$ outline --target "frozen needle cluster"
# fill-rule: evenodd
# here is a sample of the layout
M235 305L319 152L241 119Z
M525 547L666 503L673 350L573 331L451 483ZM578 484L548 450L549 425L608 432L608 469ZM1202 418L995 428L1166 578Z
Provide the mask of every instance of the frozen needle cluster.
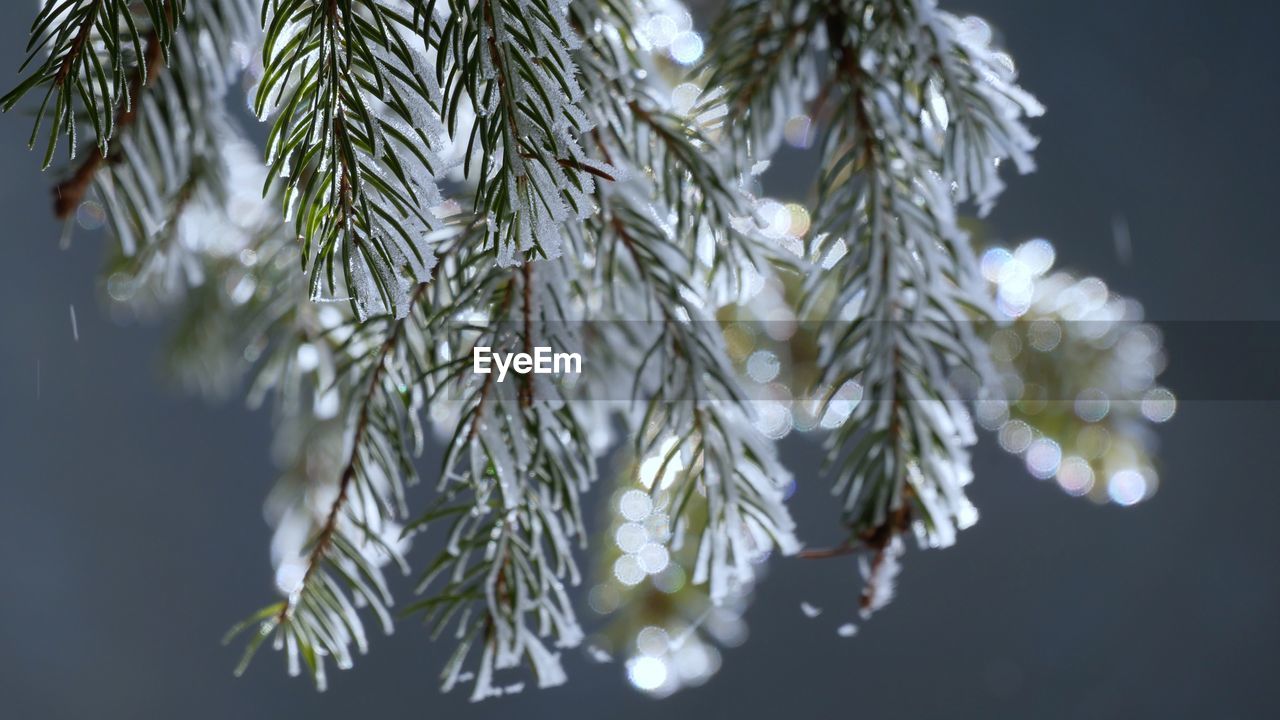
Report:
M565 651L585 641L574 598L588 532L585 494L597 482L597 462L619 444L630 457L615 480L611 540L597 548L610 577L591 590L591 607L616 617L632 683L657 695L707 679L720 663L715 646L743 638L740 615L770 556L802 549L785 501L795 484L775 444L804 413L823 431L846 543L812 555L860 554L863 616L888 603L909 535L924 547L948 546L978 515L967 497L974 389L983 426L1025 428L1028 467L1081 495L1106 471L1112 498L1129 505L1155 480L1142 453L1104 459L1084 441L1062 448L1025 408L990 393L1017 386L1045 364L990 352L997 328L1024 314L1043 324L1072 314L1014 276L979 263L959 216L986 213L1002 190L1001 164L1028 172L1035 143L1024 122L1042 112L981 20L956 17L928 0L735 0L700 25L677 0L64 0L46 3L34 22L23 76L2 107L37 100L36 142L51 165L62 142L71 152L55 197L58 217L108 227L115 239L105 288L120 310L171 309L177 319L171 365L183 380L205 392L227 392L247 377L251 402L271 401L282 475L267 504L278 598L236 628L248 641L241 670L263 644L283 651L289 671L326 683L326 667L348 668L370 646L371 626L391 633L397 613L394 571L419 576L409 611L454 647L440 675L444 690L466 685L475 700L565 681ZM1051 365L1057 385L1077 393L1095 425L1100 392L1142 399L1145 417L1168 419L1173 396L1154 386L1158 341L1133 382L1080 381L1071 365ZM763 174L784 143L822 148L814 186L779 225L780 204L760 197ZM473 373L473 352L528 353L541 346L582 355L586 367L572 377ZM429 500L417 498L418 458L433 434L444 451ZM238 93L267 127L265 147L256 152L232 109ZM789 344L790 351L752 352L764 337ZM1067 338L1111 362L1110 346ZM1056 274L1036 287L1083 286ZM1020 291L1021 312L1005 312Z

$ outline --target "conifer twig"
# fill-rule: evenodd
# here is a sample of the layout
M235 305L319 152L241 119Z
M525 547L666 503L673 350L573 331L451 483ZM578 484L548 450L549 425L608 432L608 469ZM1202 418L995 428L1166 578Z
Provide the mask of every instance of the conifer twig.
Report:
M115 133L128 131L136 119L143 91L154 82L164 67L162 60L163 55L158 33L154 31L147 34L145 45L145 61L133 70L128 97L129 101L120 107L114 125ZM76 211L94 180L100 167L109 159L101 144L91 149L88 155L70 176L55 185L53 189L55 217L63 221Z

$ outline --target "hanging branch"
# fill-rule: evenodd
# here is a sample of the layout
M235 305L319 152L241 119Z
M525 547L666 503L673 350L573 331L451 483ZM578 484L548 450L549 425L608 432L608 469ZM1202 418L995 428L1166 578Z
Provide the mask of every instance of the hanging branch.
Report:
M171 42L184 9L183 0L143 0L140 8L135 0L68 0L45 3L32 25L22 70L33 68L18 85L0 100L0 106L7 112L32 90L47 86L28 145L35 147L45 115L49 116L50 126L42 167L51 165L59 138L67 137L71 158L75 158L81 116L86 114L94 132L98 153L107 156L109 144L124 124L132 122L133 103Z
M67 219L80 205L99 169L106 160L106 151L101 143L91 149L88 157L83 160L72 175L54 186L53 192L55 200L54 207L55 216L61 220ZM152 84L161 71L161 47L158 35L152 31L146 36L144 61L133 70L128 95L132 102L120 108L113 126L116 133L127 131L137 118L137 103L141 102L143 89Z
M954 377L962 369L986 376L989 293L956 216L964 202L985 213L1000 192L999 162L1029 171L1035 142L1023 123L1041 107L1016 85L1011 62L991 46L989 27L936 9L933 0L735 0L714 27L705 60L691 77L659 50L658 17L680 6L605 0L264 0L258 19L245 0L63 0L47 3L32 28L26 77L0 104L8 110L30 91L47 88L31 143L48 118L47 166L61 137L90 149L57 188L59 217L68 218L90 195L102 202L120 247L107 284L111 298L134 309L183 301L175 356L199 385L224 388L256 366L250 399L277 398L276 434L291 460L269 503L277 584L284 596L236 628L251 631L240 671L268 638L323 688L328 659L344 669L367 647L367 617L392 630L384 564L399 562L409 540L444 524L444 549L423 573L414 605L436 636L452 631L459 643L441 673L444 689L473 681L473 700L511 692L507 672L527 665L539 687L564 681L560 652L583 639L568 593L579 577L573 545L586 543L581 504L618 413L633 436L638 472L670 519L671 537L646 537L690 568L699 608L741 602L765 553L799 549L784 497L789 475L759 426L719 321L760 297L781 297L803 284L801 315L829 315L815 332L824 412L845 417L828 439L830 466L850 534L844 544L805 556L861 555L864 615L889 601L909 530L926 546L947 545L977 514L965 496L973 432ZM805 259L788 258L752 216L763 206L751 193L790 120L803 114L822 130L822 156ZM475 348L530 353L541 346L586 350L593 366L572 384L530 374L501 380L472 372ZM264 167L253 161L224 101L262 27L263 70L251 103L260 118L272 117ZM447 441L436 504L407 528L404 492L423 442L418 413L426 406ZM1127 466L1119 494L1126 500L1147 486L1143 468ZM634 389L630 409L606 402L618 386ZM1081 456L1066 483L1094 471ZM242 190L266 186L265 201Z
M568 0L451 0L442 18L423 16L422 32L437 49L436 74L443 88L441 113L452 136L466 138L465 175L476 183L474 215L488 219L486 246L494 249L499 265L509 266L535 256L554 258L561 252L562 224L589 216L595 177L613 180L610 168L586 156L578 141L589 126L581 106L584 100L570 52L580 42L566 21ZM459 129L469 119L472 125L465 133Z
M974 441L971 423L949 376L957 365L984 374L987 351L973 333L974 308L985 306L984 295L965 236L956 224L954 203L938 173L943 166L925 126L914 121L923 113L912 88L928 87L929 77L917 78L920 29L933 8L912 3L876 2L825 8L823 23L836 70L820 94L828 108L847 107L847 112L829 111L834 124L825 141L828 161L821 172L815 218L818 255L827 257L844 252L827 278L811 283L814 293L835 286L832 308L856 307L856 320L834 324L822 340L823 381L833 392L851 381L861 383L864 399L833 438L830 457L852 534L879 552L913 521L922 542L935 546L950 545L956 530L973 522L977 514L961 490L972 478L965 447Z
M101 201L121 254L133 261L112 261L118 272L125 272L134 286L159 275L170 293L184 283L199 284L195 243L180 227L181 216L191 207L210 218L225 217L226 177L238 172L230 167L241 144L230 122L223 101L233 75L243 68L231 47L252 44L254 32L247 0L216 0L187 9L180 1L135 3L81 2L47 3L34 24L28 64L41 52L48 52L46 63L3 100L6 110L41 83L50 85L45 103L57 92L51 148L65 128L75 158L79 132L92 127L95 139L70 174L54 187L55 216L66 221L92 192ZM152 247L152 241L164 233L166 248Z
M253 106L260 117L278 113L267 140L270 182L281 182L287 218L292 219L302 243L302 265L311 272L311 296L346 296L360 318L386 313L401 317L409 310L408 298L414 285L427 281L437 260L425 237L440 225L432 209L441 202L437 181L450 165L441 156L444 140L439 116L440 90L427 65L427 50L414 32L415 20L397 7L371 0L286 2L270 0L264 4L264 71Z
M423 574L418 591L435 590L410 609L422 613L436 638L452 627L459 644L441 674L445 691L474 678L472 701L519 690L524 684L499 685L497 674L527 663L539 688L558 685L566 679L556 648L576 647L583 635L564 586L581 581L570 538L586 543L579 497L597 476L585 427L558 387L531 374L500 382L491 374L480 377L470 374L471 349L479 345L503 352L529 351L535 343L571 348L572 338L566 337L563 295L572 284L561 262L526 264L518 274L496 268L486 269L467 283L493 312L487 323L455 325L450 346L459 350L458 359L444 362L432 373L430 402L439 403L461 398L461 411L445 454L438 504L414 525L417 530L451 517L445 549ZM465 670L471 657L478 654L474 674Z
M656 493L670 485L672 526L675 548L688 541L699 548L692 581L707 584L710 598L717 603L754 578L753 562L775 546L788 555L800 547L793 534L794 525L783 503L783 490L790 480L771 442L751 423L739 382L726 354L718 323L705 312L700 290L679 273L680 249L624 195L610 193L601 198L610 227L610 240L620 247L607 252L612 264L603 271L614 281L638 291L623 300L632 312L642 308L654 314L647 337L635 339L642 351L634 368L636 389L645 399L643 415L633 416L637 458L661 458L651 490ZM696 495L705 496L705 503L689 503Z
M990 37L923 0L828 0L798 3L734 3L723 21L726 30L705 63L717 92L743 115L729 130L767 154L774 146L783 120L808 106L814 121L827 125L814 209L812 255L827 271L809 275L806 308L829 308L840 317L823 323L818 334L826 410L844 387L858 386L863 398L830 440L829 460L852 537L876 556L863 570L868 582L863 608L870 609L892 593L875 588L901 549L895 538L912 526L925 545L946 545L977 516L962 490L972 477L966 447L974 441L971 422L950 377L957 367L986 373L986 349L972 328L988 303L964 234L956 223L956 203L970 197L988 205L1000 189L995 163L1009 156L1025 171L1034 142L1020 121L1039 112L1038 104L1012 83L1012 73L986 44ZM735 50L748 44L757 49L753 56Z
M386 633L393 631L389 606L393 603L380 566L391 559L407 570L398 548L400 528L393 521L404 514L404 485L414 481L413 456L417 450L416 418L422 395L410 382L416 364L407 358L419 321L413 312L402 317L364 323L336 348L336 355L352 357L352 389L348 404L346 451L337 478L336 491L312 537L297 574L276 573L280 584L292 579L285 600L268 606L230 632L227 640L251 626L257 626L236 673L242 673L263 641L270 637L287 651L291 675L301 672L300 658L322 690L326 685L324 658L331 657L340 669L352 666L352 644L362 653L367 651L367 636L357 606L371 607ZM427 289L422 284L408 297L412 307L417 308ZM360 348L379 335L383 338L372 352L362 353Z
M128 271L137 283L146 281L149 274L161 275L170 295L185 284L198 285L202 276L178 277L199 263L194 257L202 252L238 252L235 227L261 218L233 217L227 210L230 198L241 192L236 182L248 174L261 175L245 151L247 145L226 108L226 97L244 63L232 48L252 43L258 35L247 0L216 0L191 7L184 15L168 47L168 65L148 61L150 75L133 95L134 101L118 124L117 143L108 155L95 149L71 178L56 188L60 215L72 213L90 188L102 204L123 256L133 258ZM158 53L161 46L158 39L148 45L149 52ZM213 227L220 228L221 237L215 240ZM199 218L199 222L183 222L189 216Z
M592 106L593 129L588 147L627 180L597 188L596 201L603 211L591 219L583 236L599 238L595 281L609 317L649 322L612 327L626 337L602 337L593 346L593 357L608 356L611 371L597 381L603 386L633 383L642 411L624 416L635 436L637 457L656 456L663 462L659 476L680 477L670 489L654 484L651 492L671 495L674 550L684 542L695 549L694 578L717 604L754 578L753 562L775 545L785 552L794 552L793 524L781 500L788 475L778 462L771 442L752 425L739 380L728 359L713 311L724 300L717 291L740 284L746 275L767 276L777 251L737 221L750 213L751 200L735 173L739 159L715 148L710 135L720 114L713 110L689 117L670 108L670 86L663 86L661 68L628 30L636 24L625 9L606 4L574 7L574 24L588 28L611 24L617 33L589 33L578 55L585 85L600 101Z
M785 122L799 111L814 92L821 62L813 53L817 18L811 7L822 3L763 0L754 3L743 0L730 3L716 22L719 31L714 33L698 70L705 75L704 85L708 90L699 102L698 112L705 112L719 105L728 105L726 115L730 120L730 131L743 141L739 150L759 160L769 158L777 149Z

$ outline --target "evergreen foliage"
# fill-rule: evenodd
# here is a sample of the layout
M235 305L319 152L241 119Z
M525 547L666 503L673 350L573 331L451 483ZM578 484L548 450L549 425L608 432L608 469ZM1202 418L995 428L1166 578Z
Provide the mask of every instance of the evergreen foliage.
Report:
M652 536L661 560L687 563L693 591L710 607L742 603L769 554L801 551L784 499L791 483L722 321L750 311L765 287L810 327L814 380L798 390L828 418L829 472L848 532L845 546L806 554L862 554L865 614L887 601L908 533L926 547L946 546L978 516L965 494L975 433L962 378L977 378L981 411L1010 379L1038 371L989 354L1004 306L983 275L960 215L987 212L1001 191L1001 163L1029 172L1035 142L1024 122L1042 112L981 20L958 18L927 0L733 0L712 24L704 54L677 48L661 29L689 12L672 0L144 0L48 0L34 22L22 81L1 102L8 111L29 95L38 111L31 145L42 144L47 167L65 137L70 156L54 195L60 219L98 202L116 241L106 284L113 298L135 309L172 307L178 319L171 365L204 392L227 392L248 369L251 401L272 397L283 474L268 502L279 598L233 630L247 638L242 670L263 643L283 651L291 674L306 672L323 688L328 662L345 669L370 645L369 622L391 633L397 612L387 568L418 574L418 598L405 609L457 645L440 676L444 690L469 682L476 700L519 689L521 667L540 688L565 681L561 653L585 638L571 597L587 539L584 499L621 426L635 459L618 487L647 490L667 523ZM810 202L813 227L798 248L769 231L759 179L795 118L811 121L822 155ZM575 383L472 373L473 348L525 353L540 345L581 352L589 365ZM430 431L445 448L429 508L407 500ZM230 108L242 78L254 113L269 126L260 162ZM1053 368L1062 387L1076 388L1070 368Z

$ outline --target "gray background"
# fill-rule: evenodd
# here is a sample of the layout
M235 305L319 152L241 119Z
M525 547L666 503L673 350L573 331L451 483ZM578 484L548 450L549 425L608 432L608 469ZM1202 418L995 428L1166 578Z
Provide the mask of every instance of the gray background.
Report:
M280 658L267 654L239 681L230 676L236 653L217 644L227 626L272 597L261 502L272 478L267 417L232 403L213 407L156 381L162 328L115 325L105 315L97 296L101 237L86 233L62 253L36 157L22 148L27 118L0 117L0 259L0 716L20 718L159 718L362 717L385 713L432 717L669 717L714 718L792 717L943 718L1275 717L1280 585L1275 403L1187 401L1163 430L1163 488L1153 501L1131 509L1092 506L1033 480L988 442L977 454L975 495L984 519L950 551L910 555L898 600L850 641L834 635L858 587L852 562L778 562L749 615L752 636L710 684L657 704L628 690L620 668L571 657L569 686L473 706L435 689L442 654L412 622L382 639L354 671L336 674L326 695L285 676ZM1014 241L1041 234L1054 240L1064 263L1102 276L1163 320L1278 319L1274 172L1278 163L1275 34L1280 18L1274 3L1138 1L992 2L943 3L982 13L1003 31L1025 82L1050 109L1034 128L1043 139L1037 175L1014 180L992 222L1000 235ZM1169 381L1186 396L1211 375L1275 378L1274 357L1223 345L1189 369L1175 357ZM812 479L812 446L802 440L786 445L787 460L802 480L794 503L807 539L821 544L835 536L824 483ZM0 68L16 68L34 1L0 8ZM1109 225L1117 212L1128 218L1135 246L1131 265L1117 262ZM828 609L817 621L803 617L801 600ZM68 304L78 310L80 342L72 341Z

